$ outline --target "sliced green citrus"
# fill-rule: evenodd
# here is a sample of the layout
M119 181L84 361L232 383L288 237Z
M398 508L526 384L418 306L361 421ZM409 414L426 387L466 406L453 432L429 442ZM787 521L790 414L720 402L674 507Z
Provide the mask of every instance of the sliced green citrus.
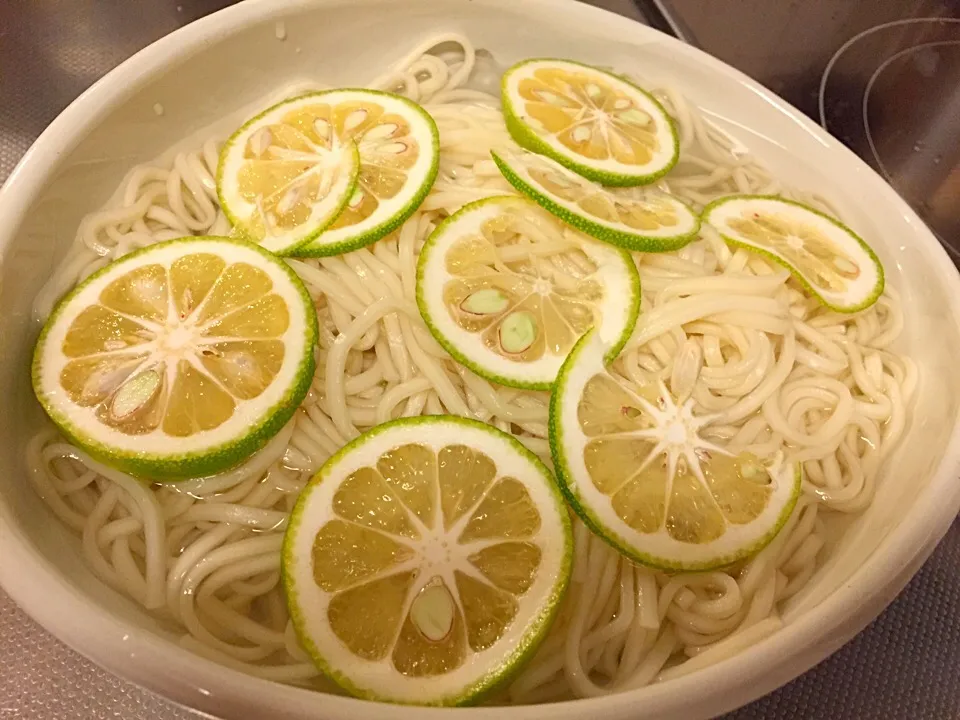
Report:
M517 143L529 150L547 155L586 178L611 186L631 186L651 183L666 173L676 164L679 154L679 141L672 121L661 104L647 92L614 74L572 61L557 59L532 59L515 64L503 75L501 87L503 110L508 130Z
M420 311L431 332L452 356L481 376L501 384L532 389L549 389L568 352L582 334L595 325L615 356L633 330L639 309L640 289L638 271L626 252L597 242L562 223L529 200L515 196L497 196L470 203L443 222L426 241L419 257L417 280L417 299Z
M286 130L284 137L290 149L279 154L298 159L302 153L337 154L356 143L360 160L358 180L341 212L328 227L305 242L294 247L291 253L300 256L325 256L343 253L374 242L398 227L414 212L429 192L439 169L439 135L435 122L424 109L408 99L389 93L363 89L338 89L300 96L274 107L261 117L273 123L281 119Z
M652 378L641 386L604 367L605 345L591 332L574 347L560 373L550 406L550 443L561 486L576 512L595 533L635 561L663 569L689 571L718 568L759 551L777 534L790 515L800 493L801 472L799 465L781 463L771 467L749 452L734 454L699 437L699 431L711 422L711 417L692 413L692 400L674 397L672 390Z
M298 637L320 669L354 695L386 701L428 705L464 705L506 680L536 648L552 621L568 580L572 556L570 517L548 469L513 437L481 422L448 416L405 418L381 425L354 440L326 462L300 496L285 536L282 563L287 601Z
M760 253L789 269L796 278L827 307L839 312L854 312L867 308L879 298L884 288L884 270L876 254L858 235L838 221L808 206L776 196L748 195L735 195L717 199L704 209L703 220L715 228L726 241Z
M138 476L173 479L208 475L237 464L261 447L287 422L308 391L313 376L317 321L313 304L301 282L287 265L258 245L224 238L199 236L155 244L121 258L89 277L59 303L40 334L33 359L33 385L39 401L64 434L101 461Z
M301 100L293 99L272 107L249 121L236 131L223 148L218 169L217 190L222 208L240 235L280 254L286 254L317 237L340 215L356 191L360 168L360 157L356 144L325 145L303 130L297 111Z
M687 205L670 195L650 187L606 188L573 172L546 156L526 151L515 153L502 151L491 153L502 174L516 189L565 222L598 239L633 251L656 252L675 250L695 239L700 227L699 217Z

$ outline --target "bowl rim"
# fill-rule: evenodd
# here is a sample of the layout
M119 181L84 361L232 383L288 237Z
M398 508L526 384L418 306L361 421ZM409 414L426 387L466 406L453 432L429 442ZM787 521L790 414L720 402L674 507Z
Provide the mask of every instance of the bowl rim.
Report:
M279 699L288 717L376 718L380 712L398 720L459 716L473 720L498 718L505 712L515 720L553 717L572 720L596 711L627 718L640 699L650 713L689 713L691 697L711 714L732 709L779 687L831 654L882 611L912 576L946 532L960 508L960 434L957 419L941 461L906 519L896 526L839 589L766 638L720 662L662 684L600 697L529 706L448 709L392 706L293 687L258 678L191 653L172 642L123 621L60 578L57 569L33 547L13 520L11 511L0 494L0 542L5 560L0 565L0 584L23 610L59 639L110 672L201 712L235 717L275 710ZM46 183L58 158L76 148L84 134L117 105L166 70L171 58L186 57L245 28L299 11L352 4L352 0L247 0L189 24L152 43L102 77L62 111L25 153L0 190L0 216L10 220L0 230L0 262L22 222L25 212ZM948 255L914 211L863 161L800 112L749 77L700 50L641 24L602 9L565 0L524 0L530 13L561 13L576 21L624 34L629 24L636 39L663 46L717 73L736 80L832 151L846 165L861 172L866 192L896 206L907 222L917 227L918 245L930 272L951 292L947 315L960 325L960 277ZM514 0L446 0L450 3L475 1L492 9L514 5ZM397 0L359 0L369 7Z

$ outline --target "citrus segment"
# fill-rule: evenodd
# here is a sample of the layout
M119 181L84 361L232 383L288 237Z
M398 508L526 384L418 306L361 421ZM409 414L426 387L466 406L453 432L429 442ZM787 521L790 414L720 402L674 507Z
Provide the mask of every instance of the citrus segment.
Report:
M884 290L884 269L873 250L854 232L838 221L812 208L777 196L736 195L719 199L705 207L703 219L717 230L726 241L760 253L788 268L797 279L826 306L839 312L854 312L867 308L875 302Z
M508 130L518 144L525 148L548 156L586 178L611 186L631 186L651 183L671 169L679 157L679 143L672 121L660 103L648 93L617 75L569 60L549 59L532 59L513 65L503 76L501 86L503 110Z
M625 252L596 242L561 223L528 200L513 196L498 196L468 204L440 225L426 241L418 263L417 298L420 311L433 335L460 362L486 378L508 386L549 389L568 351L582 334L595 325L616 353L632 331L639 309L639 278L634 263Z
M398 535L414 539L418 538L419 534L378 472L372 468L366 467L358 470L345 479L333 498L333 510L341 518L382 531L391 535Z
M699 218L689 207L672 196L648 187L606 188L574 173L548 157L530 152L513 153L502 151L492 152L493 158L503 175L516 189L565 222L597 239L635 251L658 252L678 249L695 238L700 227Z
M800 467L775 458L766 462L747 452L735 453L703 439L700 434L713 418L695 413L693 400L678 401L675 393L659 380L638 384L605 368L603 343L592 331L578 343L561 370L550 406L550 443L562 488L578 514L592 530L634 560L663 569L687 571L715 569L757 552L776 535L791 513L800 492Z
M438 462L452 475L462 477L461 483L446 483L440 486L440 500L445 530L449 530L472 508L481 500L496 476L496 465L490 458L467 446L458 444L443 447L438 454Z
M337 637L357 657L368 660L379 660L385 657L390 650L391 640L402 617L403 604L416 575L414 571L392 575L333 595L328 612L330 626Z
M518 611L517 601L511 594L503 591L483 581L477 580L460 571L455 571L457 590L463 604L468 644L473 651L478 652L493 646L502 636Z
M527 541L521 542L503 542L488 546L469 557L470 562L489 580L496 586L514 595L521 595L528 589L535 576L542 554L538 546Z
M61 301L43 329L34 355L33 386L45 410L67 435L101 461L132 473L160 478L197 477L237 464L263 445L287 421L304 396L313 376L316 315L305 289L287 266L259 247L244 242L212 237L185 239L156 244L126 256L91 276Z
M540 526L540 514L529 493L522 483L513 478L507 477L498 481L486 494L471 516L459 539L463 543L479 540L528 538L535 534Z
M311 551L315 559L313 571L314 579L320 587L329 592L345 589L371 577L397 564L413 558L413 552L409 547L389 538L385 534L340 520L334 519L327 523L317 532ZM365 552L361 554L353 551L358 547L364 547Z
M435 492L438 459L429 449L417 444L409 444L383 454L377 462L377 467L384 481L405 507L412 512L422 524L429 524L433 519L436 505ZM464 477L475 478L477 474L466 472ZM444 462L444 453L450 448L445 448L439 461Z
M554 616L568 579L572 554L570 519L555 484L544 466L514 438L485 424L456 417L437 416L397 420L380 426L357 438L330 459L304 490L292 514L283 547L284 587L298 637L319 666L350 692L369 698L415 704L450 705L467 703L507 678L535 649Z

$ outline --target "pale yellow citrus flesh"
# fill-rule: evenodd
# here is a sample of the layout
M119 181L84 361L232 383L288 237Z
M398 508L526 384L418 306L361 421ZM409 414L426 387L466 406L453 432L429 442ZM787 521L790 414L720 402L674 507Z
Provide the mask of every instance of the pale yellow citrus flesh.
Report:
M643 436L657 424L638 397L655 406L661 399L652 384L641 387L622 377L603 372L593 375L585 385L577 409L577 421L587 440L583 453L590 480L599 492L610 498L613 511L628 526L641 534L664 533L676 541L695 544L709 543L720 538L730 525L747 524L759 517L770 501L772 492L770 476L757 457L747 452L731 456L715 451L697 450L697 468L692 467L687 458L680 456L672 473L666 452L656 449L657 439Z
M505 358L521 362L532 362L547 356L565 357L582 334L600 322L600 308L605 298L605 290L600 278L598 265L572 242L540 241L536 226L536 216L505 210L500 214L481 223L478 233L459 238L451 245L444 258L446 270L452 277L443 288L443 298L448 313L463 330L479 335L487 348Z
M650 163L657 152L661 150L655 119L638 106L634 96L624 92L605 80L600 73L564 66L535 68L531 77L523 78L518 85L518 94L523 104L520 113L537 132L552 136L572 154L594 161L612 160L628 166L644 166Z
M320 528L313 543L312 564L314 581L331 596L326 619L337 638L359 659L389 662L397 672L412 678L443 675L463 666L469 654L491 647L505 634L519 610L518 599L531 586L541 563L541 549L532 540L540 528L541 516L526 488L512 477L498 477L494 461L483 453L462 445L448 445L437 452L423 445L409 443L384 452L372 466L359 469L347 477L333 494L332 517ZM472 569L470 574L457 569L448 577L420 578L420 568L408 566L417 553L411 544L449 532L444 541L466 555ZM423 587L411 598L415 585Z
M76 405L94 408L100 422L127 435L140 435L159 430L173 437L186 437L218 427L234 415L240 403L257 397L269 386L281 368L286 348L280 339L289 326L290 318L286 303L273 289L273 281L264 271L244 262L229 263L216 254L198 253L178 257L169 267L159 264L142 265L114 280L101 291L97 302L81 311L70 323L61 348L66 360L58 383Z
M841 293L847 290L850 284L860 277L861 271L856 262L816 226L785 214L767 211L760 212L744 210L739 216L726 220L727 225L748 240L779 255L800 272L814 285L834 293Z

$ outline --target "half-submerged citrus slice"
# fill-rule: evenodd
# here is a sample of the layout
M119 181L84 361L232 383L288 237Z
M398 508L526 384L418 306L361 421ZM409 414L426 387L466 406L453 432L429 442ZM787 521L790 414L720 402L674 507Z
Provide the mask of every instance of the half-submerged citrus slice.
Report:
M699 431L710 423L710 418L693 414L691 399L675 397L662 381L639 385L605 367L603 343L591 332L578 343L560 372L550 407L550 443L561 485L572 506L588 526L611 545L638 562L663 569L687 571L714 569L755 553L772 540L786 522L800 494L800 466L781 462L767 465L750 452L734 454L699 437Z
M217 179L217 190L222 208L240 235L279 254L286 254L317 237L339 216L355 192L360 168L360 157L356 144L326 145L303 130L296 109L300 101L295 99L270 108L246 123L228 140L221 153Z
M302 96L283 104L273 110L297 130L293 142L331 152L339 152L355 143L359 151L360 165L357 183L341 213L329 227L310 241L297 247L294 253L299 256L325 256L343 253L374 242L400 226L419 206L432 186L439 168L439 135L435 122L423 108L408 99L389 93L363 89L339 89Z
M496 196L468 204L442 223L428 238L420 254L417 278L417 299L420 311L431 332L452 356L478 374L503 385L535 389L549 389L569 351L583 333L596 325L614 357L632 332L638 315L640 294L639 277L632 259L622 250L597 242L560 222L531 201L517 196Z
M283 576L288 605L300 642L323 671L355 696L410 704L453 705L468 703L507 679L536 648L551 623L568 580L572 556L570 517L548 469L514 438L490 426L458 417L437 416L396 420L367 431L330 458L304 490L292 514L283 547Z
M532 59L513 65L503 76L501 90L503 109L508 130L518 144L529 150L547 155L586 178L610 186L631 186L651 183L666 173L676 164L679 154L679 141L671 119L661 104L647 92L614 74L572 61L555 59Z
M205 476L235 465L263 446L289 419L308 391L313 376L317 321L311 298L288 265L257 245L224 238L200 237L159 243L127 255L92 275L63 299L48 320L37 343L33 365L33 387L43 407L64 434L102 462L139 476L170 479Z
M884 289L884 270L876 254L858 235L838 221L808 206L776 196L736 195L717 199L704 209L703 220L715 228L726 241L760 253L789 269L796 278L827 307L839 312L854 312L867 308L879 298Z
M635 251L656 252L675 250L695 239L700 227L699 217L690 207L672 196L651 187L607 188L578 175L546 156L526 151L516 153L503 151L491 153L503 176L519 191L562 220L597 239Z

